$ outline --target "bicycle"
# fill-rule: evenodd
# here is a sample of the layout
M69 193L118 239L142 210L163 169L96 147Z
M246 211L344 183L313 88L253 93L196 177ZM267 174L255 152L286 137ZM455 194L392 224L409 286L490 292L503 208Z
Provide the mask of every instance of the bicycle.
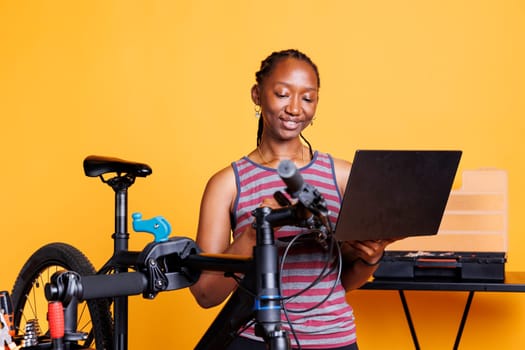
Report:
M231 277L242 274L239 285L208 330L195 347L199 350L213 350L225 347L248 321L255 320L256 332L272 350L291 350L289 335L281 327L281 314L284 299L280 296L278 253L273 234L273 227L285 225L296 225L310 228L320 242L339 249L339 245L333 243L326 205L322 196L315 188L305 183L292 162L283 161L279 166L279 174L287 186L286 191L298 201L293 205L280 191L274 196L284 207L277 209L263 207L253 210L256 244L252 257L234 257L230 255L213 255L201 253L195 242L188 237L169 237L171 230L169 223L161 216L143 221L140 213L132 214L134 231L152 233L155 239L141 251L128 251L128 190L138 177L147 177L153 172L148 165L110 157L88 156L83 163L85 176L98 177L115 191L115 225L113 254L97 272L86 256L76 248L65 243L51 243L40 248L25 263L17 278L12 291L16 340L31 349L86 349L94 346L98 349L126 350L128 346L127 336L128 318L128 296L142 294L144 298L152 299L161 292L189 287L198 279L202 270L220 271ZM58 318L49 310L50 329L39 336L23 334L21 329L38 328L38 309L58 304ZM85 329L81 318L86 316L86 307L91 320L90 329ZM63 323L53 333L54 318Z

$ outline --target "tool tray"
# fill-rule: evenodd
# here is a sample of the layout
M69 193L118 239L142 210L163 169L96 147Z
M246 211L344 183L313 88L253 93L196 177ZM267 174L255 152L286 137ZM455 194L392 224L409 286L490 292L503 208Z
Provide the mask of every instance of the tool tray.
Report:
M404 279L428 281L436 280L439 281L503 281L504 277L506 258L505 252L447 252L399 251L387 251L374 275L375 279Z

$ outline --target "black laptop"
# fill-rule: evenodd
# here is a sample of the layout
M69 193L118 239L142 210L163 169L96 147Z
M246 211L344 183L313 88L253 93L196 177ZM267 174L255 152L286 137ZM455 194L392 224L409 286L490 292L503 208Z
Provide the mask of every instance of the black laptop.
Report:
M462 152L457 150L356 150L335 231L335 235L338 240L373 240L437 234L458 167Z

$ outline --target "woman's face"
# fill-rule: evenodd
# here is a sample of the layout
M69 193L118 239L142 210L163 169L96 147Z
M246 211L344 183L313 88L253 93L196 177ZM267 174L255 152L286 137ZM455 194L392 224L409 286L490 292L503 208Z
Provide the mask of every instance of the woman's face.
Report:
M261 84L255 86L252 90L252 98L255 103L260 105L264 124L263 134L270 133L274 137L280 140L288 140L299 136L300 132L310 124L315 114L318 100L318 83L315 71L307 62L293 58L287 58L278 62L269 76L265 77Z

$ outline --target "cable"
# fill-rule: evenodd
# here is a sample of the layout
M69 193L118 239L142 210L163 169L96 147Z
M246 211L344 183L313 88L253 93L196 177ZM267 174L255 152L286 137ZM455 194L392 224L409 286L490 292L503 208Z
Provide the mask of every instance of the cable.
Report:
M295 242L308 235L314 231L308 231L303 233L296 235L289 243L283 253L281 262L280 267L280 276L284 270L284 264L287 257L291 248ZM310 283L310 285L306 287L302 290L298 292L287 297L283 298L283 300L286 300L294 298L300 295L314 286L318 283L324 278L324 274L329 263L329 261L327 261L324 266L322 271L316 279Z
M256 293L243 286L241 282L242 282L242 278L238 276L233 273L227 273L226 272L225 277L231 277L236 283L238 288L239 288L245 292L249 295L253 297L257 297Z
M329 248L326 254L327 258L323 267L317 278L299 292L289 296L281 298L281 303L284 316L294 339L298 350L302 349L301 348L297 333L294 328L289 316L289 313L306 313L318 307L328 300L337 286L338 281L341 279L342 271L342 253L339 245L332 235L327 236L328 246L325 246L326 242L321 242L317 239L313 240L320 244L325 251ZM337 275L327 295L319 302L309 308L296 310L291 310L286 307L286 302L306 292L331 274L337 268ZM279 272L281 277L284 270L284 264L293 245L302 240L312 241L312 235L319 234L319 230L311 230L294 236L287 245L282 255ZM279 284L279 292L282 296L282 280ZM334 257L334 248L335 247L336 253Z
M296 344L296 350L302 350L297 333L290 318L289 313L307 313L325 303L333 293L342 274L342 253L339 245L337 241L332 235L328 235L326 239L322 242L317 239L321 230L312 229L295 236L288 242L281 257L279 272L281 280L283 274L285 262L290 254L290 250L297 244L301 242L316 242L325 253L326 258L323 266L317 277L307 286L298 292L286 297L282 297L282 279L279 285L279 291L281 307L282 311L294 340ZM335 271L333 270L337 270L336 276L329 291L324 298L313 306L303 309L298 309L292 310L286 307L286 302L301 295L312 288ZM256 298L256 294L242 285L242 278L232 273L224 276L233 278L239 288L250 295ZM241 334L256 322L252 320L236 332L237 336Z
M328 257L322 270L319 274L318 277L302 290L292 295L283 298L283 300L289 300L301 295L319 283L337 268L338 270L337 277L334 281L330 290L326 297L315 305L310 308L302 310L287 310L294 313L300 313L309 311L317 307L326 301L334 290L337 285L338 278L340 280L342 267L341 260L341 253L337 243L330 235L329 246L330 249L327 255ZM317 232L316 230L312 230L298 235L292 239L285 250L281 263L280 272L284 271L284 263L288 254L289 250L294 243L301 238L306 235ZM332 259L334 251L334 246L338 248L337 260ZM327 270L330 265L335 265L328 270Z
M340 278L342 269L341 258L341 254L338 254L338 257L337 262L331 269L324 273L327 267L333 260L327 260L322 272L310 285L294 295L293 298L297 297L311 288L316 284L320 282L327 277L337 268L337 278L335 278L330 290L323 299L316 304L308 308L304 309L298 309L292 310L288 309L289 312L294 313L305 313L313 310L317 308L328 300L334 291L337 286L337 282ZM334 244L334 240L332 238L330 241L330 247L331 247L329 256L332 256ZM293 297L288 297L284 300L289 300ZM338 253L341 251L338 248ZM336 243L335 246L339 246Z

